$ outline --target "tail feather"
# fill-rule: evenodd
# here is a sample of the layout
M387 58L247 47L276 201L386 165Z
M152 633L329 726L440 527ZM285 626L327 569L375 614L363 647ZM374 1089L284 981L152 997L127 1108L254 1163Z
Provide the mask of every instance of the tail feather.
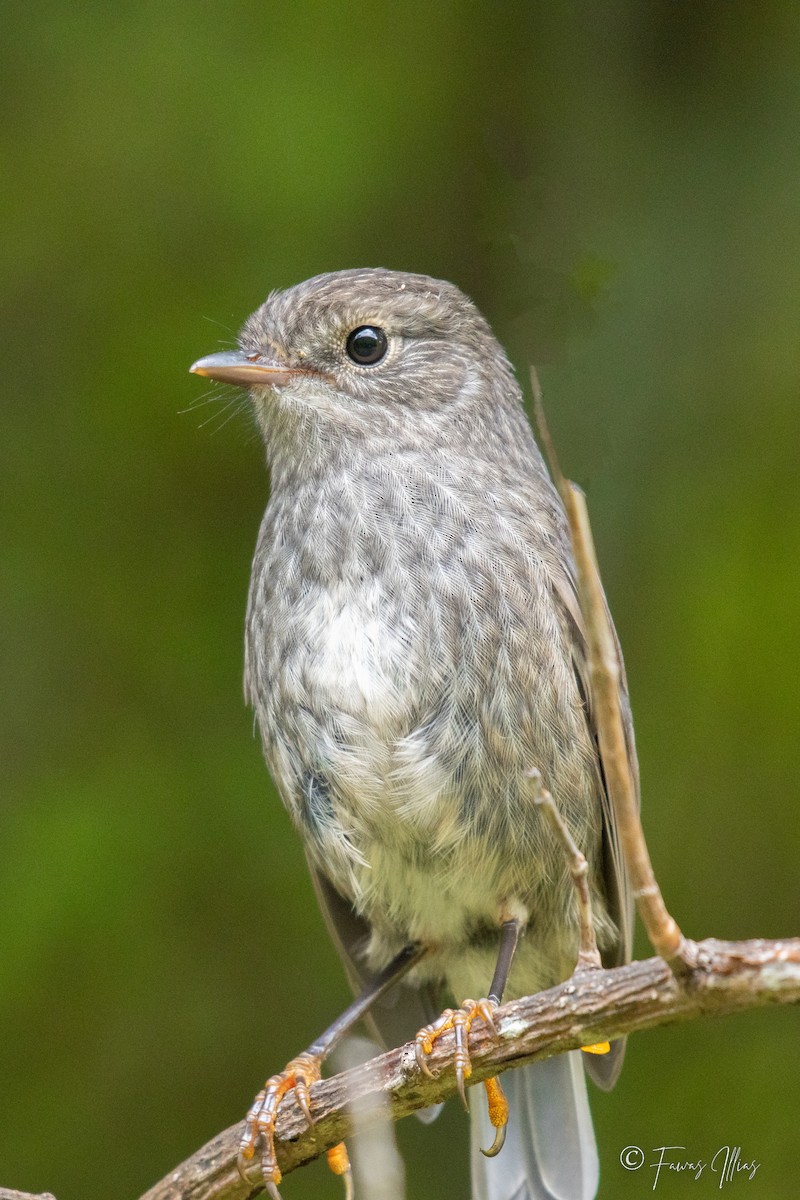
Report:
M471 1130L472 1200L594 1200L599 1182L599 1165L588 1100L581 1052L571 1052L505 1074L502 1081L509 1103L510 1114L505 1146L495 1159L487 1159L479 1149L490 1145L494 1136L485 1107L473 1093Z

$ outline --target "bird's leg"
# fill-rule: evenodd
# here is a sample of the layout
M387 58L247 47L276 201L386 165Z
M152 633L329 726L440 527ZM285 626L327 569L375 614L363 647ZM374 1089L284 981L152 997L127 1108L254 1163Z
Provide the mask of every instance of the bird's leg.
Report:
M500 946L495 971L490 988L489 999L495 1006L499 1006L502 1000L513 960L518 944L521 931L521 922L517 917L504 922L501 928Z
M364 991L308 1049L289 1062L283 1071L271 1077L256 1097L247 1115L238 1155L238 1169L245 1182L250 1183L246 1171L255 1156L259 1141L261 1178L272 1200L281 1200L278 1188L281 1178L275 1148L275 1128L279 1106L284 1095L292 1089L310 1127L314 1124L310 1109L310 1087L321 1078L322 1063L346 1033L366 1014L370 1007L424 956L426 948L418 944L405 946ZM328 1151L328 1164L334 1172L344 1177L347 1200L352 1199L352 1175L344 1142Z
M495 970L488 997L476 1001L468 999L456 1010L448 1009L434 1022L420 1030L415 1039L415 1052L417 1064L424 1073L431 1075L426 1059L437 1039L448 1030L453 1029L456 1043L454 1058L457 1087L465 1108L468 1108L464 1082L472 1072L467 1038L473 1022L479 1016L497 1037L493 1016L494 1010L501 1002L517 947L522 926L520 918L511 918L502 924L500 938L500 946ZM488 1151L482 1152L492 1158L501 1150L505 1140L505 1130L508 1118L508 1106L497 1076L485 1081L489 1110L490 1120L496 1131L495 1140Z

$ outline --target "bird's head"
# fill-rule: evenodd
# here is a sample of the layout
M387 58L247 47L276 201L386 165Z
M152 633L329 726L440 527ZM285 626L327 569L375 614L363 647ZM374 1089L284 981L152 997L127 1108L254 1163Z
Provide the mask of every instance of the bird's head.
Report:
M321 275L286 290L272 293L245 323L239 337L240 349L204 357L190 367L194 373L249 388L267 445L320 435L324 440L389 435L403 440L404 434L438 440L491 404L491 398L508 394L511 369L488 324L470 300L455 285L425 276L379 269L357 269Z

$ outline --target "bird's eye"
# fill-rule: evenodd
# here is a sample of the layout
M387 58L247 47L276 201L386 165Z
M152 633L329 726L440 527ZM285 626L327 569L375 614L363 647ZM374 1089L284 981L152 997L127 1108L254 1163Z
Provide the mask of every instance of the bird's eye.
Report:
M382 360L388 350L388 340L385 333L381 328L370 326L361 326L352 331L347 337L346 346L347 353L351 360L359 365L372 365Z

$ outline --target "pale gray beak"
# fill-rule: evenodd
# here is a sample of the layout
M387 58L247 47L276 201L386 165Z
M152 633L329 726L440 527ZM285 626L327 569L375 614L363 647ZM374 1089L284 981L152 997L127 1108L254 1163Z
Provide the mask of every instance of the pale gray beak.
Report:
M190 372L216 380L244 387L268 387L285 385L297 376L306 372L298 368L292 368L274 361L270 361L256 354L250 354L238 350L221 352L209 355L198 360L189 368Z

